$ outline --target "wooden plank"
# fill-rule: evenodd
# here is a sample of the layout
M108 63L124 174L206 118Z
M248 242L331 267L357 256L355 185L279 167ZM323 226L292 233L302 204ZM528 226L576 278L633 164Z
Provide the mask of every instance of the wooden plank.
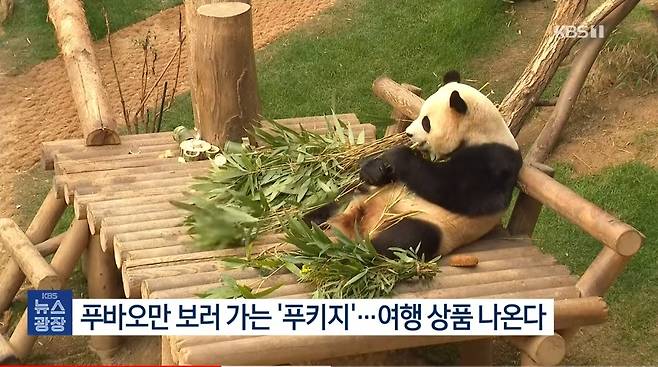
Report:
M109 248L114 248L114 239L115 235L122 235L135 233L158 229L168 229L182 226L185 218L182 214L171 218L167 218L138 222L127 223L115 225L102 225L100 230L101 246L105 252Z

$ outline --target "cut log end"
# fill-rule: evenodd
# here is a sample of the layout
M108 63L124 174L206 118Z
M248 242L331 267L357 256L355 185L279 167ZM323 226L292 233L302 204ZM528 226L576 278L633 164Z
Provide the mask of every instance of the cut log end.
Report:
M102 128L93 131L88 134L86 138L85 145L90 146L113 145L117 145L121 143L121 140L117 132L111 129L106 128Z
M641 233L634 229L630 229L619 236L615 244L615 248L618 253L623 256L631 256L635 254L641 248L644 238Z
M228 18L240 15L250 10L251 6L248 4L240 2L224 2L222 3L217 3L204 5L200 6L197 10L198 15L219 18Z

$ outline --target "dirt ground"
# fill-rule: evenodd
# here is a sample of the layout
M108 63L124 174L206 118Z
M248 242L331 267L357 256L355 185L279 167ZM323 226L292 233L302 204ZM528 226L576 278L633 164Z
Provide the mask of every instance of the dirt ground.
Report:
M0 160L0 216L10 216L16 211L12 198L12 182L15 175L32 167L39 159L39 146L41 142L80 136L78 120L62 58L58 57L35 66L25 74L14 76L2 76L3 67L0 62ZM135 109L139 102L142 66L142 50L135 42L144 38L149 31L156 36L155 44L161 69L174 53L178 45L179 7L166 10L146 20L112 34L112 43L119 76L128 107ZM333 4L335 0L253 0L254 43L256 48L261 48L297 25L310 19ZM119 96L106 41L100 40L95 43L96 53L101 67L103 79L107 86L116 115L121 116ZM178 89L178 93L186 92L187 60L188 52L183 52L181 68L182 84ZM176 68L170 67L164 80L173 80Z

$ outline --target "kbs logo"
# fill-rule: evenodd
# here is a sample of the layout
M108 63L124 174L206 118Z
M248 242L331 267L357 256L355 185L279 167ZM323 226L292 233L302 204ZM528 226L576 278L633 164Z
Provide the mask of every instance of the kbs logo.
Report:
M605 36L604 29L604 25L592 26L561 25L563 26L556 26L554 32L558 36L562 38L602 38Z

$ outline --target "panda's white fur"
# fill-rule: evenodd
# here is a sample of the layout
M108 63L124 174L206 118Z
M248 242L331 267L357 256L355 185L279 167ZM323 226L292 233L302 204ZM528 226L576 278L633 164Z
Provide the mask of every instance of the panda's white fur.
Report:
M498 143L518 150L518 146L503 117L493 103L478 90L468 85L457 82L449 82L440 88L424 102L419 113L419 117L408 126L406 132L414 142L420 143L422 149L426 149L438 156L444 156L454 151L461 144L468 146L489 143ZM467 115L462 115L452 109L449 104L450 95L457 91L468 107ZM431 130L428 134L422 127L422 120L426 116L430 118Z
M424 256L444 255L465 244L471 243L489 232L499 223L509 201L520 163L517 143L507 127L502 116L492 102L475 88L453 81L446 84L424 102L418 118L405 130L411 139L419 144L421 148L439 157L448 157L459 154L467 158L455 158L455 162L465 162L478 171L485 170L484 177L476 177L468 172L469 167L454 167L449 171L440 171L452 163L430 163L411 155L406 150L384 154L380 161L373 160L362 166L361 176L371 176L368 170L377 176L391 164L400 175L391 182L375 186L368 192L354 197L343 212L330 218L327 222L350 237L365 236L385 247L377 250L385 253L388 247L416 247L416 240L428 242L440 241L436 244L422 244L422 251ZM438 192L443 181L459 187L461 178L466 184L479 186L478 179L488 180L493 177L498 179L498 164L502 164L501 173L512 177L502 177L503 188L492 188L491 195L478 189L473 195L477 195L473 203L459 204L460 198L450 198L450 192L444 192L434 198L432 191L433 182L424 182L435 180ZM438 167L436 173L414 172L412 167ZM493 204L480 211L469 208L491 199ZM463 177L452 177L443 172L466 172ZM442 201L458 209L450 210L440 205ZM508 158L515 163L497 162ZM407 155L405 159L395 158L403 153ZM467 189L460 194L466 196L471 194ZM410 187L417 187L419 192L414 192ZM368 163L376 169L367 168ZM436 239L431 231L436 231ZM464 201L472 198L464 197Z

